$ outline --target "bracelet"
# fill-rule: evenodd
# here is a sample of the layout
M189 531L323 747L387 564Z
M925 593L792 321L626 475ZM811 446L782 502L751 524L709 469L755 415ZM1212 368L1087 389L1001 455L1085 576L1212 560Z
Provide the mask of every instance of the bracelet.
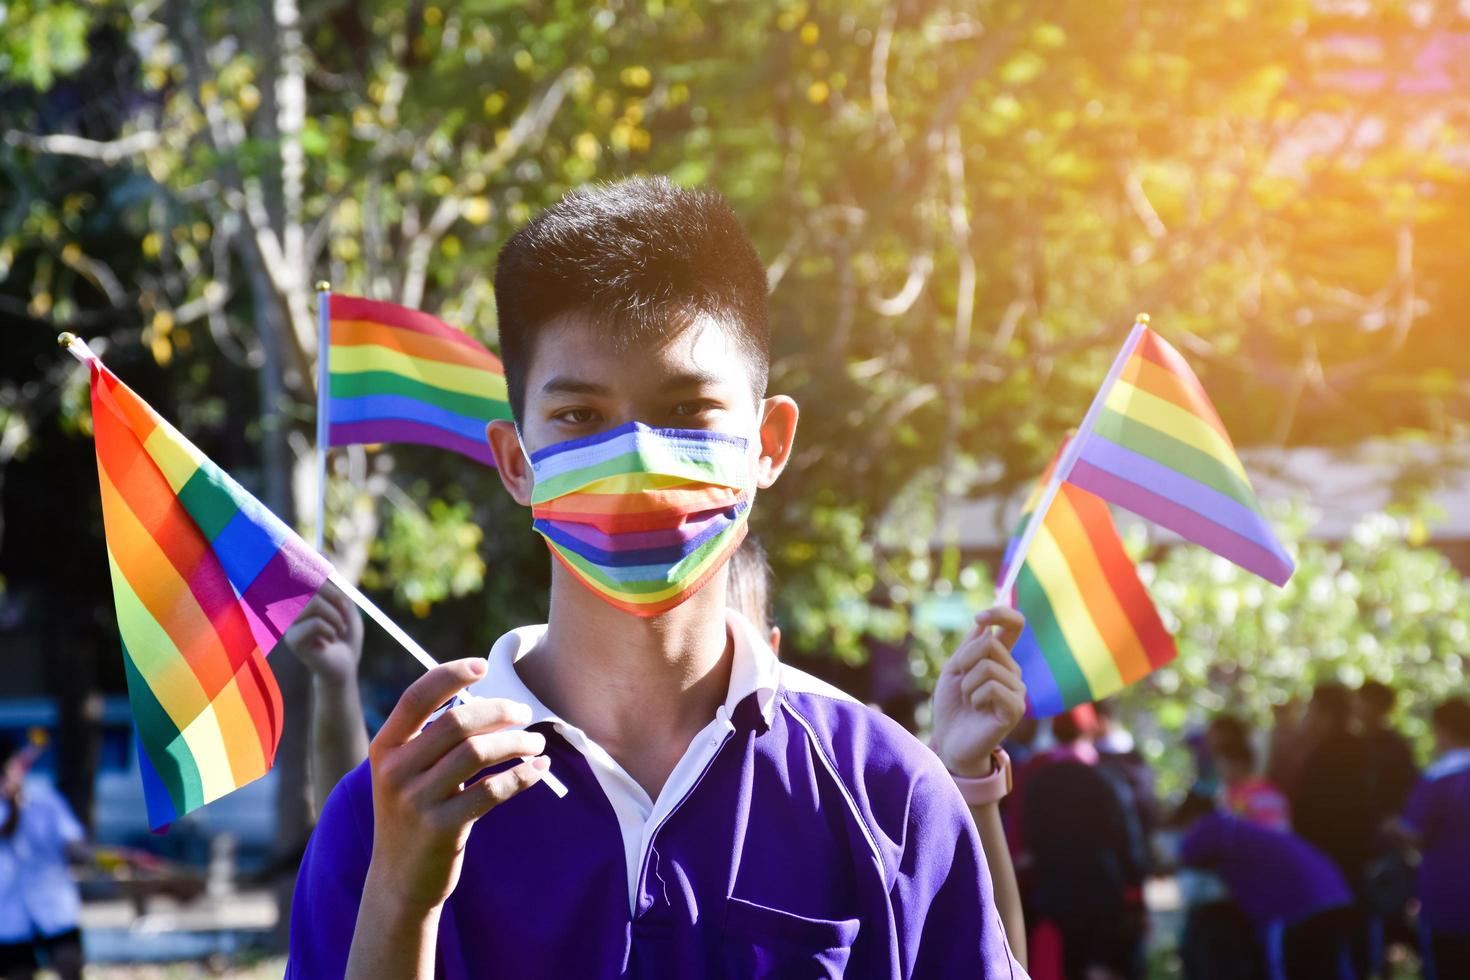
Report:
M950 774L962 797L969 806L983 806L997 802L1008 794L1012 787L1012 770L1009 755L1002 749L997 747L992 754L993 770L989 775L982 777L966 777Z

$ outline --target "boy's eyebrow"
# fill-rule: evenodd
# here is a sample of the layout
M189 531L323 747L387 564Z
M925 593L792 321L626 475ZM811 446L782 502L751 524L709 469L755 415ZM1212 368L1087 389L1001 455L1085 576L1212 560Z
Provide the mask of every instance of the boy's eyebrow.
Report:
M682 372L665 378L660 384L660 388L665 391L690 389L721 386L726 382L726 378L721 375L709 372L695 370Z
M542 392L548 394L592 394L605 395L609 393L609 387L597 383L566 376L554 376L542 385Z

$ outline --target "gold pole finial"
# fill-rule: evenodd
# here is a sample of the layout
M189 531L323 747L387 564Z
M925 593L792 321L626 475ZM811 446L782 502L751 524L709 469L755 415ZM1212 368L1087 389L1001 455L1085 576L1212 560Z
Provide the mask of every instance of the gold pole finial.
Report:
M76 340L76 336L70 332L63 332L57 336L57 345L63 349L69 349Z
M1150 321L1149 314L1141 312L1136 315L1135 324L1149 325Z
M331 284L326 280L318 280L315 285L316 292L329 292L331 289Z

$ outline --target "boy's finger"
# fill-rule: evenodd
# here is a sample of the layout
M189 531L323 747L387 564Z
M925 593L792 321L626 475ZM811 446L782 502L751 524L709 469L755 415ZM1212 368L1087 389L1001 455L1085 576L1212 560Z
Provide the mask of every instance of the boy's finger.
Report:
M973 634L958 647L945 664L942 671L957 676L962 676L967 673L985 657L985 641L977 635Z
M976 690L987 682L995 683L1012 690L1024 692L1024 684L1019 674L1008 669L1003 665L991 659L985 659L969 671L961 680L961 690L965 697L971 698Z
M985 650L985 657L996 662L1009 671L1013 672L1018 678L1021 674L1021 668L1010 648L1006 647L996 636L992 635L987 639Z
M1013 647L1018 640L1025 626L1025 620L1021 613L1007 606L996 606L985 610L976 616L977 628L984 629L990 627L995 627L1001 642L1008 648Z
M428 671L406 689L373 741L373 748L402 745L414 739L436 710L460 690L482 677L487 669L484 658L468 658L439 665Z
M471 736L453 747L426 772L411 792L432 806L455 795L462 786L484 770L512 760L540 756L545 750L545 738L542 734L518 729Z
M512 726L521 726L531 723L531 711L528 705L502 698L482 698L476 697L453 706L430 723L405 751L407 755L404 764L411 769L427 770L459 745L477 736L499 731Z
M539 781L549 767L549 760L544 757L538 757L522 763L508 770L488 776L467 786L454 797L442 804L458 823L468 823L479 818L495 807L534 785Z
M1012 717L1018 719L1024 715L1026 698L1024 690L1019 692L1007 686L993 682L974 691L970 697L970 705L977 710L1001 708L996 713L1002 717Z

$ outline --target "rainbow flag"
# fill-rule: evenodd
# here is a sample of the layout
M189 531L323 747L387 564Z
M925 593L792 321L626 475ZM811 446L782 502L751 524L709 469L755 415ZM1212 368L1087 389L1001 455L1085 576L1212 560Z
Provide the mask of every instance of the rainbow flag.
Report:
M1175 644L1125 552L1106 503L1081 488L1062 483L1021 567L1010 601L1026 617L1026 626L1012 653L1021 667L1032 716L1051 717L1078 705L1104 699L1170 661L1177 655ZM1027 501L1003 563L1007 566L1061 457L1060 449Z
M485 432L488 421L511 418L503 367L499 359L480 343L429 314L393 304L332 293L329 300L329 445L341 446L365 443L418 443L452 450L489 465L495 465Z
M1264 516L1250 482L1222 422L1192 370L1176 350L1146 326L1105 399L1092 430L1085 438L1068 481L1205 547L1279 586L1289 579L1295 568Z
M273 763L282 725L282 699L265 657L332 571L329 564L97 361L90 362L93 422L107 549L150 824L155 830L263 775Z

